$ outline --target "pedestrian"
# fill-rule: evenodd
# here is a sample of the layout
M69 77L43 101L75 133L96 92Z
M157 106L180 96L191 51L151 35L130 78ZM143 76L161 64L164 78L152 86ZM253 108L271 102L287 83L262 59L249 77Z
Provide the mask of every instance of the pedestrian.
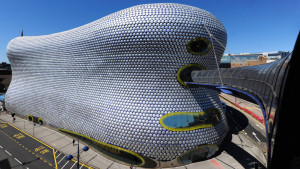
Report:
M16 118L14 116L13 118L13 122L15 122Z
M2 102L3 110L4 111L6 111L5 105L5 101Z
M130 168L131 169L133 169L133 165L131 163Z
M75 144L75 139L73 139L73 147Z
M0 100L1 105L0 109L2 110L0 111L4 111L4 106L3 108L4 103L1 101Z

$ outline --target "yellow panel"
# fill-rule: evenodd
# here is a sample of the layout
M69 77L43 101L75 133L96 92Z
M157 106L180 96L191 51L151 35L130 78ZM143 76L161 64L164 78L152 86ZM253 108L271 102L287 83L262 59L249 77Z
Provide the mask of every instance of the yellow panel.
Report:
M43 126L44 124L44 120L42 118L38 118L38 121L39 125L41 120L42 124Z
M33 122L33 116L29 114L27 116L28 121L29 120L30 116Z
M212 127L218 124L221 120L221 114L220 110L216 108L212 108L201 112L176 112L167 114L161 117L160 122L161 125L168 130L173 131L187 131L199 129L204 128ZM197 115L202 116L206 115L207 116L211 115L210 113L214 112L212 111L216 111L217 113L215 118L216 118L217 123L213 123L213 121L208 122L205 124L199 124L194 126L184 127L177 127L179 128L167 126L164 122L164 120L170 117L175 116L185 115L192 116Z
M199 38L195 38L190 41L189 42L186 47L187 51L192 54L195 55L199 55L199 56L207 54L211 49L212 46L210 41L207 39L203 37L197 37ZM200 45L203 44L201 45L205 44L206 46L206 48L201 51L194 51L195 47L199 47L197 48L199 49L202 47L198 45ZM193 45L197 44L196 45L196 46Z
M60 131L71 134L76 135L82 137L91 142L95 145L117 156L121 156L119 155L124 154L122 155L126 154L131 155L137 158L141 161L141 164L137 164L136 166L141 166L145 164L145 160L139 155L138 154L128 150L112 145L105 143L89 137L85 135L71 131L65 129L61 129L60 127L59 131ZM131 163L127 163L129 162L118 160L120 161L128 164L131 165ZM106 154L106 155L110 156L107 154ZM111 155L110 157L112 157Z
M198 147L194 148L183 154L178 157L177 160L178 163L186 165L191 163L203 160L205 160L212 157L219 149L219 146L215 144L211 144L207 145L202 145Z
M189 64L182 67L177 71L177 78L178 82L184 86L188 86L187 87L191 85L188 85L182 80L180 76L181 74L182 73L188 69L201 70L206 70L206 67L200 64L192 63L194 64Z

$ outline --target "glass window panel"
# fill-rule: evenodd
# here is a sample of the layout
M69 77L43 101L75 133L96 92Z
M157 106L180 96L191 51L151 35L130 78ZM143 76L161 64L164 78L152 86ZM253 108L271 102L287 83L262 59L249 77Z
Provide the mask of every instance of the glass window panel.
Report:
M193 113L189 112L177 112L168 114L162 117L160 121L161 125L165 128L172 131L186 131L193 130L201 128L211 127L217 125L221 120L221 113L218 109L214 108L210 109L209 109L202 112Z

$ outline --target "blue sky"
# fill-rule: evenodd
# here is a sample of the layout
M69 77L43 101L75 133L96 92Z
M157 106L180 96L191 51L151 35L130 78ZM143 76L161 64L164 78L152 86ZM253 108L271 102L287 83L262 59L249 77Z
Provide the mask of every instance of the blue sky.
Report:
M24 29L24 36L32 36L45 35L63 31L78 27L96 20L117 11L136 5L149 3L172 2L195 6L201 8L210 12L218 18L224 25L227 31L228 36L226 53L263 52L280 51L291 51L293 47L300 28L300 0L175 0L171 1L161 0L111 0L107 1L93 0L0 0L0 62L9 62L6 56L6 47L9 41L16 37L20 36L22 28Z

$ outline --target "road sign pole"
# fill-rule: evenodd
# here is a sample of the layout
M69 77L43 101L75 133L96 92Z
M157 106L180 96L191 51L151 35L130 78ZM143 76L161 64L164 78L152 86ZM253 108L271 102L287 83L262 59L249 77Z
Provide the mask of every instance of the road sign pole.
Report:
M80 159L79 155L80 157L79 152L79 136L78 139L78 146L77 159L77 169L79 169L79 157Z

